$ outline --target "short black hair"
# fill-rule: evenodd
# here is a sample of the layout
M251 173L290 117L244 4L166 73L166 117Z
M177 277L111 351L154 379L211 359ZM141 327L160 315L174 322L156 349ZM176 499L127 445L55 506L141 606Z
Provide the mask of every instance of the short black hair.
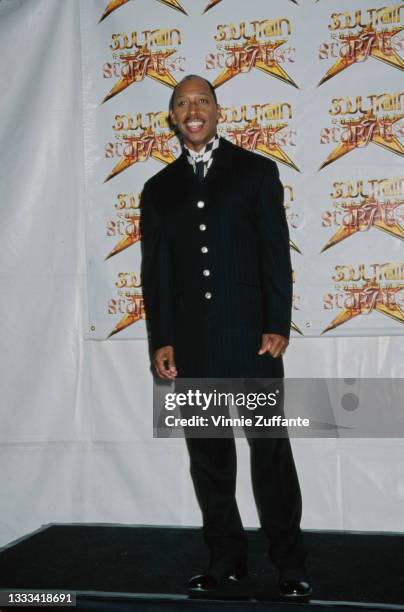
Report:
M179 85L184 81L192 79L197 78L203 81L207 84L212 95L214 99L216 105L218 104L215 89L210 81L199 75L195 74L189 74L184 77L181 81L177 83L173 90L169 103L169 111L173 110L176 91Z

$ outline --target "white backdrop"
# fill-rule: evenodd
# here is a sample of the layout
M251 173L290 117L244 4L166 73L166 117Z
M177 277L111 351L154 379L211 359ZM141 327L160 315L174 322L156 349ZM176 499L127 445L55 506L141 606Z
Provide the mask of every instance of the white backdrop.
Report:
M0 544L4 544L48 522L117 522L136 524L200 525L200 517L188 471L188 460L183 440L156 440L152 438L151 380L145 340L86 341L88 329L86 246L81 63L79 8L78 0L0 0L0 79L1 207L2 211L0 265L1 418L0 444ZM294 440L293 445L304 498L303 528L404 531L404 444L401 439L325 440ZM295 338L285 358L288 376L403 377L404 351L402 337ZM248 454L245 440L238 440L239 454L238 498L245 526L258 525L249 481ZM146 11L150 0L136 0L139 10Z

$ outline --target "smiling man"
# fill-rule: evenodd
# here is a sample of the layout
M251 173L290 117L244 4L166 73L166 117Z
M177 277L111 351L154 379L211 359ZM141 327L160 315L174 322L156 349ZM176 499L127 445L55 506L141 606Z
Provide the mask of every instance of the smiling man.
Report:
M288 229L283 204L283 189L276 164L270 160L236 146L216 134L220 111L214 88L208 81L196 75L188 75L176 86L170 101L170 119L182 143L183 153L178 159L146 182L142 196L142 279L152 359L156 374L162 379L191 378L283 378L282 355L288 346L291 320L292 282ZM236 501L236 452L234 438L186 438L191 464L191 474L203 517L203 532L211 560L204 572L190 579L189 591L212 591L225 581L238 581L247 575L247 543ZM288 438L249 438L252 482L262 529L267 537L269 556L278 569L280 593L289 598L308 597L312 591L303 566L306 555L300 530L301 498L296 471Z
M183 143L190 151L199 152L216 136L216 130L220 112L220 109L217 103L215 91L208 83L201 79L190 76L185 78L182 82L180 87L178 86L170 105L170 117L172 122L182 136Z

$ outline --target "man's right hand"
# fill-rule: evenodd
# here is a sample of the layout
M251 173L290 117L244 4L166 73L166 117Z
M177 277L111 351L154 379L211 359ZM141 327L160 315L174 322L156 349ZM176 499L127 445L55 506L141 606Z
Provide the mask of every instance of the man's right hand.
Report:
M157 373L160 378L165 379L174 380L177 375L177 371L174 359L174 348L171 346L166 346L158 349L154 352L153 359L153 364Z

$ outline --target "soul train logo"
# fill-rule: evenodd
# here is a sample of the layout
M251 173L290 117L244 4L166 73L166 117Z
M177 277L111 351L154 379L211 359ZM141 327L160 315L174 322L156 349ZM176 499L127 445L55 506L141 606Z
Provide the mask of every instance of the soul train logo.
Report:
M137 113L134 118L130 113L123 115L116 115L112 128L115 133L115 142L110 142L105 145L105 158L110 159L118 158L118 161L106 178L105 183L134 164L140 162L144 162L151 158L167 164L175 160L176 155L175 142L171 142L174 136L174 132L170 131L167 121L167 111L158 111L160 112Z
M381 230L387 234L404 240L404 208L404 177L389 178L368 180L367 186L364 185L362 180L343 182L333 182L333 191L330 195L333 200L333 209L325 211L322 215L322 227L337 227L335 232L324 246L321 253L348 237L360 232L367 232L374 228Z
M106 234L110 237L119 237L118 241L105 259L106 260L119 253L140 240L140 218L141 214L140 209L141 204L140 199L140 193L135 197L134 193L118 194L117 199L114 205L115 211L115 218L107 220L106 229Z
M99 21L99 23L105 19L109 15L114 11L122 6L130 0L110 0L107 5ZM161 3L183 13L187 14L183 8L178 0L157 0Z
M365 10L357 10L353 13L348 11L331 13L331 22L328 26L332 41L321 44L319 50L319 60L337 58L318 84L320 85L354 64L365 61L371 57L401 70L404 70L404 62L398 52L404 48L403 37L398 35L403 29L400 12L404 7L403 3L379 8L372 8Z
M249 72L255 68L288 84L298 87L281 65L287 62L294 63L294 47L290 45L283 47L291 34L291 21L286 18L277 18L247 23L218 25L214 38L217 48L217 52L207 54L205 61L205 66L207 70L221 68L223 69L213 82L214 87L218 87L240 74Z
M281 147L288 146L296 146L295 140L296 132L289 126L292 118L292 107L288 102L277 103L255 104L248 107L246 105L227 107L222 106L220 111L218 131L223 136L245 149L258 152L298 171L297 167Z
M141 281L140 274L132 272L118 272L118 279L115 284L117 291L116 296L110 299L108 303L108 314L114 315L121 314L122 316L111 332L109 333L108 338L112 336L140 320L145 319L145 311L141 285Z
M107 101L134 83L143 81L146 76L173 89L177 83L171 73L178 70L184 71L183 63L186 59L181 56L175 56L181 43L181 32L177 29L156 29L139 32L123 33L113 33L110 48L112 52L112 61L104 64L102 70L104 79L117 78L116 82L101 102Z
M294 188L290 185L284 184L284 204L286 216L288 222L289 230L295 229L299 229L299 223L300 215L294 209L295 200L294 195ZM301 251L291 238L289 242L292 250L296 251L297 253L301 254Z
M362 263L357 266L351 265L336 265L332 279L335 283L336 292L325 294L323 303L324 309L336 309L340 311L327 327L323 330L323 334L339 326L360 315L369 315L375 312L385 315L400 323L404 323L404 263L378 263L366 265Z
M205 13L212 8L221 2L223 0L209 0L208 4L207 5L204 10L204 14ZM298 4L297 0L288 0L296 4Z
M366 147L373 143L401 156L404 156L404 148L399 139L403 137L404 131L402 104L403 93L385 93L372 95L366 97L356 96L353 101L350 97L332 99L332 106L329 111L334 127L321 129L320 138L320 144L338 143L319 169L323 168L353 150Z

